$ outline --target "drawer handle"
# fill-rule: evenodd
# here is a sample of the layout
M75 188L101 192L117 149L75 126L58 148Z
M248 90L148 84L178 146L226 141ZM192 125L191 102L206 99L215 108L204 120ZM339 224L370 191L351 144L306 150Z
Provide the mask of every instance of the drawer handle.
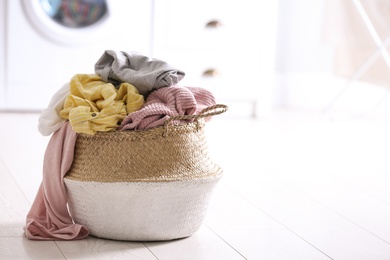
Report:
M204 76L202 77L216 77L220 75L220 72L216 69L208 69L204 71L202 75Z
M210 20L206 25L205 27L208 28L218 28L222 27L222 22L221 22L218 20Z

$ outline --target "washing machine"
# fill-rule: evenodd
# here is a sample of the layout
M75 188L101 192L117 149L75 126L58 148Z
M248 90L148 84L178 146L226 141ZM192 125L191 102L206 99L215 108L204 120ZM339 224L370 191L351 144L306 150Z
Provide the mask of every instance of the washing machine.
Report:
M1 23L2 27L0 67L1 65L0 110L40 110L46 107L54 93L72 78L75 74L84 73L94 73L94 65L106 49L136 51L151 56L152 15L153 5L152 0L0 0Z

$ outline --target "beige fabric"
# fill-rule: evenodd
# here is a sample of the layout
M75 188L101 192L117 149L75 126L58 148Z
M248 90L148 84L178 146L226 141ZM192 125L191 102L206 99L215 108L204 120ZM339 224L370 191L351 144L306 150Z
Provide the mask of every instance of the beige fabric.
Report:
M352 0L327 0L326 5L324 19L324 40L335 47L335 73L341 76L350 77L374 54L377 47L362 18L355 6ZM383 42L390 36L390 0L360 0L360 1L379 36ZM363 76L359 79L372 83L385 86L390 85L390 70L387 66L382 56L379 57ZM390 53L390 46L388 49Z
M375 50L370 50L362 48L361 49L357 48L340 47L335 50L335 67L337 75L347 77L351 77L373 54ZM370 83L383 86L390 86L390 70L386 64L382 56L378 55L378 59L371 65L363 76L359 80Z

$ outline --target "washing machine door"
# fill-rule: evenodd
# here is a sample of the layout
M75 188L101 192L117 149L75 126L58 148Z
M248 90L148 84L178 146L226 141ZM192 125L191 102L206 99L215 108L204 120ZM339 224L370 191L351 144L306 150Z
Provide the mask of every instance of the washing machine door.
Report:
M70 44L82 44L94 41L104 36L104 32L110 19L109 7L106 0L22 0L23 5L26 15L36 30L43 36L57 43Z

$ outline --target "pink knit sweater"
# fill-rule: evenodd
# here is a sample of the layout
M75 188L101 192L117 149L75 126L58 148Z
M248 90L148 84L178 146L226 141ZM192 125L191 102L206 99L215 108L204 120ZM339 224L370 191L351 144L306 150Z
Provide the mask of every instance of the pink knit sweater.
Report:
M166 120L171 117L181 115L191 115L196 114L206 107L215 105L215 98L211 92L203 88L193 87L172 86L170 87L166 87L155 90L148 96L145 103L141 109L130 114L124 119L119 128L122 130L139 130L151 128L163 125Z

